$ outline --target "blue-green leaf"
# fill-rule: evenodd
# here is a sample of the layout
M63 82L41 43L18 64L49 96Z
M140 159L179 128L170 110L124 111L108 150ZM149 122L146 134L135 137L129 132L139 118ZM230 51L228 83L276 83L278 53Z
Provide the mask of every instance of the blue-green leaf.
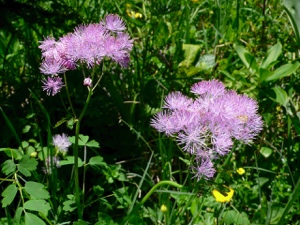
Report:
M16 166L15 163L11 160L6 160L2 165L2 172L6 175L7 175L14 172L16 170Z
M44 200L28 200L28 201L24 203L24 208L26 209L35 211L43 213L45 215L47 215L49 210L51 209L50 204Z
M38 163L35 158L30 158L30 156L29 155L25 155L21 160L18 165L18 169L22 174L26 176L30 176L31 175L30 171L36 170L36 168L38 164Z
M20 160L23 156L24 155L23 152L17 149L5 148L1 148L0 151L4 151L5 153L8 157L12 157L17 160Z
M86 146L91 147L100 148L99 143L97 141L93 140L92 140L88 142L87 141Z
M32 199L46 199L50 198L49 192L48 191L44 189L44 185L43 184L31 181L27 181L25 185L25 191L30 195Z
M250 222L246 213L242 212L243 213L239 213L234 210L231 210L223 212L222 216L224 221L225 222L229 224L242 225L250 225Z
M103 157L99 156L95 156L95 157L90 158L89 163L91 165L101 165L106 166L107 164L103 161Z
M31 213L27 212L25 212L25 225L46 225L46 223L38 217L35 215Z
M66 165L73 165L74 163L74 156L69 156L65 159L67 160L61 160L60 163L61 166ZM78 167L82 167L84 163L83 162L78 156Z
M2 199L2 206L3 208L6 207L6 206L11 204L15 197L18 189L17 188L15 184L11 184L3 191L4 192L0 195L5 198Z

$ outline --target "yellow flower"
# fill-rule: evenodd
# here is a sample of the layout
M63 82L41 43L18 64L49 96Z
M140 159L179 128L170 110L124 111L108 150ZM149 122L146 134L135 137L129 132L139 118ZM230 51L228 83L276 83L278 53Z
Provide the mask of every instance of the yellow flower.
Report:
M129 9L126 10L128 16L136 19L138 18L142 18L142 14Z
M167 212L167 208L166 205L163 204L163 206L162 204L160 209L163 213Z
M232 188L228 187L227 188L231 191L224 193L227 195L225 196L217 190L215 188L212 192L212 193L217 202L223 202L221 203L228 202L232 199L234 192L234 190Z
M239 175L243 175L245 172L246 171L242 168L238 168L236 171Z

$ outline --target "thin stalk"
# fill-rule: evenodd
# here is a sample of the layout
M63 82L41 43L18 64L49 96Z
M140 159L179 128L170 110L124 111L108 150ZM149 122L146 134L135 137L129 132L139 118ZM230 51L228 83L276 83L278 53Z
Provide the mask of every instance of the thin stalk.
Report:
M75 138L74 153L74 170L75 188L75 198L77 206L78 216L79 219L82 219L81 203L80 198L79 178L78 163L78 145L80 126L80 121L78 120L76 124L75 133Z
M68 87L67 82L66 74L64 72L64 78L65 86L67 94L67 96L70 106L72 113L74 118L76 118L76 114L73 107L72 102L70 98L70 95Z
M144 197L141 201L127 216L123 221L121 224L126 224L132 216L132 215L136 213L136 212L149 198L156 190L159 187L164 185L168 185L173 186L177 188L181 188L184 186L172 181L160 181L160 182L153 186L150 190Z
M140 204L142 204L143 205L154 192L157 188L164 185L168 185L173 186L178 188L182 188L184 186L182 185L181 185L175 182L171 181L160 181L160 182L153 186L147 194L145 195Z
M86 144L84 147L84 163L83 161L84 165L83 179L82 192L83 196L82 199L82 203L84 209L85 197L84 199L85 193L85 187L86 171L86 165L87 167L86 162L86 155L87 157Z
M78 214L78 218L81 219L82 219L83 212L83 208L81 206L80 189L79 184L79 180L78 161L78 146L80 130L80 124L83 117L89 104L92 93L93 95L92 89L89 88L89 92L84 106L80 115L76 122L75 135L74 154L74 169L75 189L75 197L77 206Z

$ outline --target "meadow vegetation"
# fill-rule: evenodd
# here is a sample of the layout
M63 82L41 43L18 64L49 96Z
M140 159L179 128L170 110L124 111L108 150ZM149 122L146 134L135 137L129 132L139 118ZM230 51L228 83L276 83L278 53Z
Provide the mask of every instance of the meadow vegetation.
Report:
M0 187L1 199L0 224L7 225L61 225L65 224L84 225L89 224L104 225L157 224L174 225L258 224L295 225L300 224L300 148L299 140L300 126L300 69L300 6L298 0L152 0L125 0L121 1L101 0L44 0L0 0L0 7L0 165ZM206 101L209 111L205 118L213 124L221 123L218 119L225 117L229 120L215 131L211 126L205 127L205 139L200 151L211 154L205 164L210 170L198 170L193 163L200 159L186 143L181 131L189 125L179 126L175 120L171 131L165 127L162 110L173 110L172 100L179 98L190 103L180 105L189 110L195 95L200 95L199 84L210 81L220 88L207 90L211 96L224 85L227 95L241 96L243 104L231 108L232 101L226 102L226 98ZM49 42L63 43L64 51L57 53L62 60L54 72L49 72ZM241 113L234 117L245 124L253 118L255 126L239 125L238 132L232 132L234 125L225 112L218 108L218 104ZM82 39L97 43L89 47L89 52L101 47L102 55L80 54L86 50ZM215 140L220 133L225 132L226 146L220 149ZM103 37L99 42L92 34L100 22ZM117 15L125 23L112 19L108 15ZM193 114L194 118L203 118L203 114ZM201 125L193 123L193 130ZM97 46L102 41L106 44Z

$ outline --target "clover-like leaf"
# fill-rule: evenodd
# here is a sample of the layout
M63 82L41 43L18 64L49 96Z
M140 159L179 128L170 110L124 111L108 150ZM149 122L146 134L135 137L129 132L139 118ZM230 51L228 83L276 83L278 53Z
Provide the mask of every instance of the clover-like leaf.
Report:
M6 148L0 148L0 151L3 151L8 157L12 157L17 160L20 160L24 154L23 153L22 151L18 149Z
M4 192L0 195L5 198L2 199L2 206L3 208L6 207L6 206L11 204L15 197L18 189L17 188L15 184L11 184L3 191Z
M95 156L95 157L90 158L89 163L91 165L100 165L107 166L107 164L103 161L103 157L99 156Z
M49 210L51 209L50 204L44 200L28 200L28 201L24 203L24 208L30 210L40 212L44 214L45 215L47 215Z
M74 163L74 156L69 156L65 159L67 160L61 160L59 164L62 166L65 165L73 165ZM84 164L82 160L78 157L78 167L84 166L82 165Z
M31 175L30 171L32 171L36 170L38 163L35 158L30 158L30 156L29 155L25 155L21 160L18 165L18 169L22 174L26 176L30 176Z
M2 165L2 172L6 175L7 175L15 171L16 169L16 167L15 163L11 160L6 160Z
M44 185L43 184L31 181L27 181L25 185L25 191L32 197L30 198L39 199L46 199L50 198L50 196L48 191L44 189Z
M93 147L100 148L100 146L98 142L94 140L92 140L88 142L87 141L86 146L90 147Z
M85 146L87 143L89 139L89 136L84 136L86 135L79 134L79 138L78 143L79 146ZM73 136L69 138L70 142L74 144L75 144L75 136Z
M27 212L25 212L25 225L46 225L46 223L38 217L35 215L31 213Z

